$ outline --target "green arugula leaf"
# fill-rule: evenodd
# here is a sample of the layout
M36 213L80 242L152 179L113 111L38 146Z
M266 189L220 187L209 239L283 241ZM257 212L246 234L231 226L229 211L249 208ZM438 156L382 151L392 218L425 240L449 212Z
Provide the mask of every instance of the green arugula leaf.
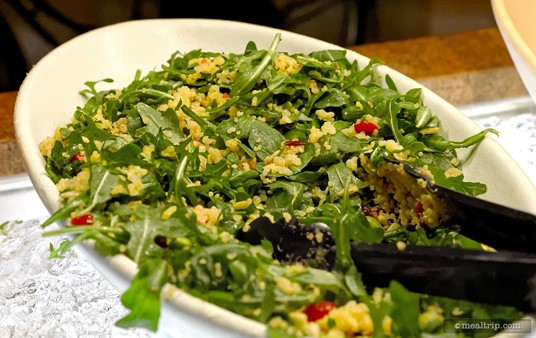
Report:
M393 301L394 306L391 315L395 324L395 332L402 337L415 338L421 337L419 326L419 316L420 310L419 301L419 297L405 289L401 284L395 281L392 281L389 286L389 292Z
M464 140L460 141L448 141L444 138L436 134L425 136L423 140L426 145L434 150L438 150L442 152L458 148L466 148L478 144L483 141L483 140L488 133L499 135L497 130L491 128L487 128L476 134L469 137Z
M74 239L72 240L68 239L64 239L57 248L54 248L52 243L49 244L49 249L50 253L48 257L49 259L56 258L65 258L65 254L70 251L71 248L76 244L84 240L87 235L85 236L78 236Z
M362 149L362 145L360 141L354 138L348 136L338 131L335 135L328 135L322 136L319 143L322 145L319 153L314 159L314 163L318 164L323 165L335 162L341 159L347 154L359 153ZM329 148L326 148L325 144L329 144Z
M116 322L117 326L124 328L142 327L155 332L157 331L160 314L160 291L168 279L167 273L168 265L166 261L157 259L152 259L139 266L139 271L133 280L130 287L123 294L121 298L123 305L132 311L127 316Z
M335 88L331 88L321 99L314 104L314 107L317 108L322 109L330 107L338 107L345 106L348 102L347 95L341 90Z
M313 160L316 154L315 146L311 143L306 143L305 146L303 153L300 153L298 156L300 160L300 164L298 165L292 165L288 168L292 171L293 174L297 174L301 172L302 172L303 169L307 167L309 163ZM293 180L296 180L296 175L292 175L295 179Z
M118 165L138 165L144 167L148 165L147 161L141 158L142 149L138 145L128 142L120 137L112 137L105 141L101 149L100 158L108 163L115 163Z
M427 165L434 178L435 184L447 188L453 189L459 192L474 196L482 194L486 192L486 185L478 182L468 182L464 181L464 176L461 174L457 176L447 178L445 172L449 169L454 167L451 162L452 156L446 156L433 153L427 153L415 162L416 165L421 166Z
M131 259L137 263L143 263L147 256L151 256L151 253L160 251L161 249L155 242L156 235L160 234L164 234L168 235L166 229L170 228L173 224L171 220L162 220L161 215L164 209L158 208L151 208L144 206L133 212L137 219L126 223L121 226L130 233L130 238L126 246L126 253Z
M96 85L100 83L101 82L112 83L114 79L107 78L97 81L88 81L84 83L88 88L81 91L80 92L81 95L86 99L92 95L94 96L98 94L98 92L96 89Z
M137 111L145 124L149 133L156 136L161 130L166 137L174 144L179 144L182 140L182 133L179 128L179 124L178 117L172 109L168 109L162 112L155 109L145 103L139 102L136 106Z
M271 155L277 151L281 149L281 146L285 139L283 135L275 129L271 127L267 124L258 120L256 120L251 122L251 130L249 134L248 143L252 149L256 150L256 154L258 158L264 161L267 157Z
M64 205L53 213L46 221L41 224L41 227L44 228L58 221L68 218L71 213L84 203L84 198L77 198L70 203Z
M356 297L362 300L366 301L368 298L368 293L364 284L362 280L362 277L355 266L355 265L348 266L344 275L344 281L346 286L351 293Z
M283 329L269 326L267 329L267 333L266 333L268 338L295 338L295 334L291 332L288 331L291 331L287 328Z
M328 184L329 190L333 200L334 200L343 195L344 191L349 187L354 193L357 192L357 189L366 186L364 182L360 180L353 174L352 170L347 167L344 163L337 163L330 166L327 170L328 180Z
M338 276L329 271L312 268L308 267L297 273L292 275L288 276L289 280L299 283L303 285L316 285L330 290L336 294L343 293L339 296L345 297L344 296L348 297L348 291L346 287Z
M101 165L96 165L91 167L90 171L91 173L89 184L90 184L89 197L89 203L84 210L78 213L80 215L88 213L96 206L106 202L113 198L112 192L115 187L119 185L124 186L124 182L121 175L114 170L111 170Z
M295 210L299 208L301 204L303 199L303 195L307 188L304 184L296 182L292 182L279 180L277 182L267 185L271 189L283 189L286 193L283 203L278 203L279 205L283 204L289 211Z
M382 227L375 227L371 226L366 216L361 213L356 212L347 215L343 221L347 223L346 228L350 230L348 230L348 236L355 242L379 243L383 240L384 236L384 231Z
M257 80L262 74L274 56L278 45L281 40L281 34L277 33L273 40L271 45L258 65L254 68L252 68L241 74L234 84L231 90L231 97L236 96L240 96L250 91L254 87Z
M334 62L339 62L339 61L344 63L347 62L346 55L346 50L330 50L316 51L309 54L309 56L319 61L323 62L327 61Z

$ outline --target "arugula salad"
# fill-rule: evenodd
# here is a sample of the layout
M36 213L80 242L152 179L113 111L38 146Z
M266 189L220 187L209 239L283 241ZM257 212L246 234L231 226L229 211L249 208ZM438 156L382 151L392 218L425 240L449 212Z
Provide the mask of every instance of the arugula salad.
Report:
M260 49L250 41L241 54L211 52L200 50L172 54L167 63L143 76L138 70L129 86L119 89L97 90L100 81L86 83L86 104L76 109L70 123L60 127L39 145L48 173L59 191L63 206L44 223L44 227L62 219L64 228L44 233L49 236L71 234L57 248L51 247L50 258L60 258L76 244L87 240L103 255L124 254L138 264L139 271L120 300L132 312L116 323L123 328L138 326L157 330L162 288L167 282L192 295L267 325L269 337L412 337L444 335L443 324L445 318L471 318L513 321L522 315L513 308L489 306L412 293L394 280L386 289L364 284L348 250L350 242L434 245L482 249L480 244L441 225L441 210L423 187L408 187L401 193L392 160L409 162L424 169L437 184L476 196L486 191L482 183L465 181L456 156L456 148L475 146L492 130L487 129L464 140L449 141L440 135L441 123L423 102L420 88L400 93L391 77L380 78L374 70L382 61L373 59L363 67L347 59L345 50L326 50L303 54L291 54L276 50L281 38L278 33L268 49ZM328 270L309 262L280 262L273 257L274 247L267 240L256 246L236 239L237 232L247 232L252 221L264 216L272 221L297 219L302 225L322 221L330 227L336 244L335 266Z

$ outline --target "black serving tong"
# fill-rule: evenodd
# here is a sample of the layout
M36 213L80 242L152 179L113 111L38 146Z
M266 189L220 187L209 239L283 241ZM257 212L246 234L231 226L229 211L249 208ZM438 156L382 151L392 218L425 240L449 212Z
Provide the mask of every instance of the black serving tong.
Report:
M525 312L536 312L536 255L511 251L492 252L441 247L407 246L401 251L395 244L378 244L352 243L351 254L355 265L361 274L366 285L385 287L392 280L397 280L410 290L415 292L464 300L498 305L513 306ZM251 222L248 232L240 231L237 235L237 239L253 244L259 244L263 238L272 242L274 249L274 258L283 262L305 261L316 267L329 270L335 265L335 243L330 228L323 223L301 224L294 218L289 222L282 219L273 223L267 217L261 217Z
M522 211L487 201L436 185L430 180L428 176L422 173L421 169L411 164L386 158L389 162L402 164L406 172L414 177L424 179L427 185L428 190L440 198L447 208L447 213L451 216L446 225L456 225L460 227L460 233L499 250L507 250L536 253L536 216Z
M531 214L486 201L435 185L419 169L407 163L402 163L406 172L415 177L425 179L429 190L443 200L448 209L449 218L448 225L456 225L462 233L499 251L495 252L439 247L408 246L402 251L393 244L376 244L352 243L352 257L357 268L362 273L365 284L382 287L387 285L391 280L397 280L411 291L483 303L513 306L525 311L536 311L536 216ZM324 223L301 224L294 218L288 222L283 219L273 223L267 217L261 217L251 222L248 232L240 231L237 235L237 239L256 245L264 238L272 242L274 249L274 258L280 261L307 261L313 266L330 270L335 262L335 242L330 228Z

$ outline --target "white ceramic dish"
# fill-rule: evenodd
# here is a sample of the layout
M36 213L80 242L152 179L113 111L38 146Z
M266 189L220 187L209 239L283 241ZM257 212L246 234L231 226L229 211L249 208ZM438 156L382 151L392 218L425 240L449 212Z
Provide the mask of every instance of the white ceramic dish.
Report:
M267 48L278 30L247 24L215 20L185 19L170 19L127 22L99 29L80 36L59 47L46 56L31 70L20 89L15 108L15 125L17 138L31 179L40 197L51 212L59 208L59 198L56 188L45 172L43 159L38 150L39 141L52 134L55 127L69 121L76 107L84 103L78 92L84 88L84 81L112 78L116 81L106 86L119 88L129 83L138 69L146 72L165 63L173 52L197 49L220 52L242 52L248 41L256 41L258 48ZM168 298L161 316L160 326L168 333L173 334L178 332L185 337L203 337L216 335L220 337L263 336L265 330L264 326L211 304L199 300L171 287L164 290L163 294ZM493 138L489 137L479 147L477 152L471 156L466 152L459 152L464 159L464 169L468 180L480 181L489 185L486 199L536 213L536 191L523 171L499 145ZM424 89L424 100L441 119L450 139L461 139L479 131L479 127L455 108L428 90ZM87 246L79 246L79 251L89 259L101 273L122 291L128 287L129 281L136 272L136 265L124 256L104 258ZM290 52L310 52L316 50L341 48L324 42L289 32L282 32L282 41L278 49ZM390 74L402 92L421 85L401 74L384 66L377 68L380 75ZM349 51L347 56L363 65L368 63L368 58Z
M494 15L500 31L517 70L524 84L532 98L536 101L536 5L536 1L532 0L491 0Z

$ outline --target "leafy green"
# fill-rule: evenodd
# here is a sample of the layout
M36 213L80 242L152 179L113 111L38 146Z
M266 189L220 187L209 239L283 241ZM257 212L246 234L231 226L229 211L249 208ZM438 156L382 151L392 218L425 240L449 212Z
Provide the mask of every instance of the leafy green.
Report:
M291 213L295 210L298 210L303 202L303 195L307 188L308 187L304 184L296 182L283 181L281 180L266 186L272 189L278 189L282 190L279 194L275 194L269 201L273 201L274 205L268 204L267 206L269 210L283 209ZM282 208L275 207L280 204ZM276 200L282 200L277 202Z
M344 106L347 102L347 95L341 90L334 88L326 93L319 101L315 103L314 107L322 109L329 107L339 107Z
M89 182L90 187L89 194L88 204L85 209L78 213L81 215L90 212L93 208L99 204L102 204L112 199L112 192L116 185L121 185L123 182L120 175L114 170L109 169L99 165L96 165L91 168L91 176Z
M252 149L256 149L256 154L260 160L264 160L271 155L281 148L281 144L285 139L283 135L275 129L263 122L256 120L251 122L251 129L249 135L248 142Z
M464 140L460 141L448 141L444 138L436 134L424 137L423 142L429 147L442 151L450 150L458 148L466 148L480 143L484 138L487 133L499 134L495 129L487 128L476 134L469 137Z
M4 229L6 229L6 225L10 224L9 223L9 221L6 221L0 224L0 233L4 234L6 230Z
M347 187L355 189L364 187L366 184L353 175L352 171L342 163L334 164L327 169L328 181L328 185L333 201L343 194Z
M162 112L158 111L144 103L140 102L135 106L142 120L145 124L148 132L155 136L162 130L165 136L172 142L176 144L180 143L182 139L177 116L172 109L168 109Z
M419 160L415 161L417 165L422 166L427 165L429 169L432 173L436 184L448 188L473 196L482 194L486 192L486 185L479 182L470 182L464 181L464 177L463 174L457 176L446 178L445 172L449 169L454 167L452 163L452 155L442 156L432 153L424 154Z
M391 295L394 306L391 315L395 323L398 323L396 330L401 337L416 338L420 337L419 320L419 299L417 295L409 292L400 284L394 281L389 284L389 291Z
M136 327L142 327L154 331L158 328L158 322L160 314L160 291L168 279L167 272L167 262L162 260L149 260L139 266L139 271L132 281L131 285L128 290L123 293L121 300L124 306L132 310L130 314L116 322L117 326L125 328Z

